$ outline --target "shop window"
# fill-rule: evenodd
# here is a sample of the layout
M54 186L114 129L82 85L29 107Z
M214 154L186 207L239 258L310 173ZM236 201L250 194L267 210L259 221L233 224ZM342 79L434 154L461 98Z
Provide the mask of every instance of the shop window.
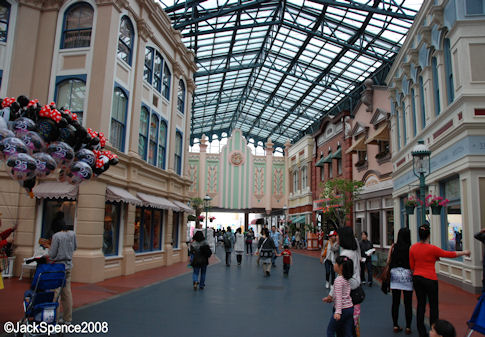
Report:
M172 238L172 245L174 249L175 249L179 248L180 224L183 217L183 213L177 212L173 212L173 219Z
M167 126L166 122L162 120L160 124L159 131L159 135L158 156L158 167L165 169L166 154L167 138Z
M448 104L451 104L454 100L454 87L453 78L452 63L451 58L450 43L449 39L445 39L443 45L445 68L447 96L447 100Z
M152 114L151 117L149 129L149 143L148 158L148 162L153 165L156 166L157 162L157 155L158 139L158 135L159 119L156 114Z
M145 51L144 72L144 80L148 82L150 84L152 83L153 69L153 67L154 49L150 47L146 47Z
M57 216L62 216L61 212L64 214L63 217L65 223L70 229L74 229L75 216L76 210L76 206L77 202L72 200L64 199L58 199L54 200L50 199L43 199L43 213L42 224L41 237L47 239L51 239L52 235L56 232L62 229L61 228L57 228L55 220Z
M386 211L386 244L387 246L391 246L393 244L394 240L394 212L390 210L391 211Z
M9 23L10 9L10 5L7 1L3 0L1 1L0 2L0 42L7 42L8 30Z
M128 101L128 97L126 93L118 87L115 87L113 95L113 104L111 118L110 141L113 146L120 151L124 152L125 132L125 127L127 115Z
M174 164L175 172L179 175L183 174L182 173L182 159L183 143L182 134L178 131L177 130L175 140Z
M183 81L184 80L179 80L179 85L177 101L177 107L178 111L182 114L184 114L185 108L185 100L186 92L185 85Z
M415 137L417 133L417 129L416 112L415 93L415 91L413 87L411 90L411 101L412 115L412 119L413 125L412 123L413 129L413 137Z
M145 160L147 155L147 151L148 131L148 126L149 112L147 108L143 106L141 109L140 115L139 134L138 154Z
M371 212L370 215L371 236L371 242L375 245L381 245L381 239L380 226L381 228L380 221L380 212Z
M94 10L90 5L84 2L80 2L73 5L66 10L64 17L62 38L61 45L61 49L89 47L91 38Z
M111 256L118 255L119 247L120 232L121 212L121 203L111 203L107 202L105 205L104 228L103 237L103 252L105 256Z
M132 60L133 47L134 37L134 29L130 19L126 16L123 16L121 20L118 44L118 57L124 61L131 66Z
M162 93L164 97L168 100L170 100L171 77L171 72L166 63L165 62L164 67L163 74Z
M67 79L57 84L56 91L56 105L59 107L63 107L68 109L72 112L77 114L79 123L82 124L83 117L84 104L86 93L86 86L84 81L77 79Z
M364 229L363 228L363 218L358 217L358 218L355 219L355 228L354 232L358 235L360 232L361 234Z
M136 207L135 219L134 242L133 249L137 252L141 252L161 250L162 244L163 220L163 211L156 209L140 207Z
M442 227L442 248L446 250L459 251L463 251L463 217L460 193L460 182L458 176L449 180L440 183L440 190L442 196L450 201L446 208L442 209L441 217Z
M421 129L424 129L426 126L426 117L425 106L424 87L423 80L422 76L419 76L418 81L419 81L420 99L421 127Z
M437 116L439 115L441 110L440 105L440 92L438 78L437 60L436 57L432 57L431 64L432 69L433 85L434 102L435 114Z

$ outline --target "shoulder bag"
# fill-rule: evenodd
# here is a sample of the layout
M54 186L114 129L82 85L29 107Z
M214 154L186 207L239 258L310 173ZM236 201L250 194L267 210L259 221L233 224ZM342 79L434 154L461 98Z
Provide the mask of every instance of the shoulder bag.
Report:
M263 242L261 246L260 253L260 257L265 258L271 258L273 255L273 248L269 249L263 247L268 239L267 237Z

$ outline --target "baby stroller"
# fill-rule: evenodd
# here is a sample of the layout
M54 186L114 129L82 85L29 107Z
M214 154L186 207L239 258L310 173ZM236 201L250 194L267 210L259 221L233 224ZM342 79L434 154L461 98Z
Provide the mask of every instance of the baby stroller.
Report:
M466 337L470 337L473 333L475 331L485 335L485 295L483 294L482 294L479 299L478 303L475 308L471 318L467 323L469 330L466 335Z
M24 293L23 305L24 309L24 316L20 323L25 325L44 322L48 324L57 324L56 312L59 305L59 297L60 293L55 290L64 286L65 282L65 265L61 263L55 263L51 264L46 262L44 257L31 259L32 262L37 262L37 266L35 275L32 281L31 288ZM39 334L19 334L16 336L39 336Z

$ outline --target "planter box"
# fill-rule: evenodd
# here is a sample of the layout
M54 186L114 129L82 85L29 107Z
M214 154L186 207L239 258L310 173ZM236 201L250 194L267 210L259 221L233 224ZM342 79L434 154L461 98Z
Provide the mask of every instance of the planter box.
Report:
M5 268L2 272L2 277L7 278L9 278L13 276L13 270L15 258L15 256L11 257L9 257L8 256L6 265L3 266L3 268Z
M439 215L441 214L442 206L431 206L431 210L433 215Z
M408 214L413 215L414 213L415 207L413 206L405 206L406 212Z

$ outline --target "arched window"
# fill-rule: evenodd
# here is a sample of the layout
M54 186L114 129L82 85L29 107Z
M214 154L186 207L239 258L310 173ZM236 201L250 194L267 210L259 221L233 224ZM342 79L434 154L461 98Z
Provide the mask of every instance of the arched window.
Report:
M162 120L160 124L159 133L158 157L158 167L165 169L166 148L167 142L167 126L166 122Z
M156 52L155 54L153 70L153 86L156 90L160 92L161 90L162 67L163 63L163 59L160 53Z
M426 126L426 115L425 106L424 87L422 75L418 77L419 85L420 99L421 125L421 129L424 129Z
M306 189L307 185L307 168L305 165L301 170L301 186L302 190Z
M154 52L153 48L149 47L146 47L145 51L144 72L144 80L151 84L152 80L153 68L153 60Z
M140 114L139 136L139 140L138 151L139 155L145 160L146 159L147 151L148 128L149 112L147 108L146 107L142 107Z
M449 39L445 39L443 44L445 67L446 78L447 90L447 96L448 104L452 103L454 100L454 88L453 77L452 64L450 47L450 43Z
M85 82L81 80L77 79L67 79L57 84L56 93L56 98L55 100L58 107L64 107L68 109L72 112L77 114L79 123L83 124L82 123L85 97L86 93L86 89Z
M153 165L157 166L157 154L156 156L158 141L158 136L159 118L154 114L151 115L149 130L149 143L148 162Z
M0 42L7 42L8 30L10 11L10 5L7 1L3 0L1 1L0 2Z
M132 61L133 46L134 40L134 29L132 24L130 20L127 16L123 16L121 20L120 27L118 46L118 57L123 60L128 64L131 65Z
M67 9L64 15L63 31L61 45L61 49L89 47L91 38L94 10L90 5L84 2L80 2L73 5Z
M406 110L405 103L404 95L401 95L401 102L402 116L403 134L403 144L406 145L407 143L407 122L406 118L407 118L406 114Z
M111 144L118 150L123 152L124 150L126 122L127 115L128 99L127 95L119 87L115 87L113 95L113 104L111 117L110 140Z
M177 101L177 108L180 113L184 114L185 108L185 95L186 91L185 89L185 85L182 79L179 82L178 96Z
M166 63L164 65L163 77L162 90L162 92L163 96L168 100L170 100L170 96L171 78L171 73Z
M175 154L174 158L175 162L174 164L175 172L180 175L181 175L182 171L182 159L183 141L182 134L178 131L176 132L175 147Z
M431 63L432 69L433 85L434 105L435 110L435 114L437 117L440 113L441 108L440 107L440 92L438 78L437 61L436 57L432 57Z
M413 131L413 137L415 137L417 133L417 124L416 117L417 119L416 112L415 93L415 92L414 88L411 88L411 103L412 113Z

